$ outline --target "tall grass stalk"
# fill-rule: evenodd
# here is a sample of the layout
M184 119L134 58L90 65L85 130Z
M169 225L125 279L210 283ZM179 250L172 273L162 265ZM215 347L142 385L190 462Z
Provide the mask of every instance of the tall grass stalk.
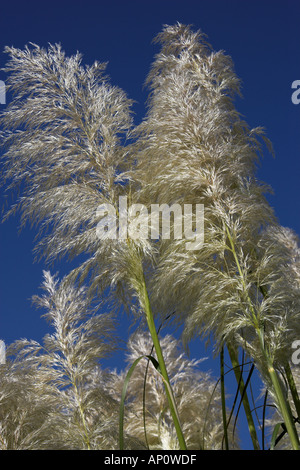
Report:
M229 451L228 433L227 426L226 405L225 386L224 365L224 348L222 347L220 354L220 369L221 389L221 393L222 413L223 425L224 433L225 449Z
M268 348L264 340L263 326L258 319L252 302L249 296L243 274L236 251L234 243L228 227L226 225L226 231L228 239L230 243L230 248L233 255L244 291L246 293L246 297L251 317L252 324L259 341L261 352L267 367L267 371L273 387L273 392L286 427L292 444L293 450L300 450L300 445L298 435L295 426L289 403L284 394L276 371L271 357L268 352Z
M294 422L289 402L286 397L284 393L279 379L278 374L275 368L272 360L269 355L264 343L263 332L261 330L257 332L260 342L262 351L264 355L267 366L267 368L273 387L273 391L276 398L277 403L280 412L284 421L287 431L289 435L293 450L300 450L300 444L296 428Z
M174 423L179 444L181 450L186 450L186 445L182 430L180 423L177 409L170 382L167 371L156 328L147 290L145 278L143 280L143 289L142 296L144 299L145 311L147 323L157 357L160 369L161 374L164 380L164 384L172 418Z
M254 450L260 450L260 448L255 426L250 406L247 391L246 391L244 382L240 368L240 366L235 348L229 343L227 343L227 347L235 376L239 389L244 409L247 421L248 427Z

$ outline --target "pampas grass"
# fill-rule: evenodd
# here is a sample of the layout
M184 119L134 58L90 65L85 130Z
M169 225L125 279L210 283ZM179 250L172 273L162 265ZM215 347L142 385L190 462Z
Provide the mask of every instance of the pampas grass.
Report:
M38 229L35 257L48 263L66 257L79 260L77 266L60 282L46 270L44 276L45 295L34 298L55 330L41 344L20 339L12 348L12 362L0 366L4 372L1 410L2 448L118 448L118 412L124 374L102 371L100 365L105 349L114 350L113 326L121 311L126 310L131 320L148 327L129 341L129 362L137 363L137 355L152 355L152 362L139 361L127 389L131 401L125 421L125 440L127 448L219 448L225 437L226 447L237 447L226 427L226 396L223 379L218 398L213 398L211 377L196 370L196 363L179 353L173 336L159 337L156 323L168 321L169 328L182 328L185 347L195 337L211 343L215 356L221 354L221 377L224 371L223 354L228 350L241 396L254 449L259 449L258 434L263 425L255 426L246 386L240 374L239 354L241 350L257 371L283 422L293 449L300 449L295 411L299 409L299 398L291 365L292 343L299 338L299 250L296 234L281 226L266 198L267 186L256 178L256 166L266 146L272 148L261 127L251 130L235 108L234 97L240 93L240 84L231 59L223 51L215 52L203 33L180 23L164 27L156 39L160 49L151 67L147 80L149 91L148 109L142 123L135 128L132 119L132 102L120 88L113 86L105 72L106 64L82 65L81 54L67 58L60 45L49 45L47 50L33 44L22 50L7 46L9 59L5 68L13 98L0 117L3 154L2 184L17 198L4 217L20 213L22 226L29 222ZM97 228L104 216L99 207L110 205L118 216L120 196L126 196L130 204L139 203L149 210L152 204L204 205L204 243L199 250L186 250L186 239L136 238L131 231L121 238L100 237ZM209 400L213 411L206 423L203 407ZM146 388L149 400L142 407L142 383ZM33 406L29 411L24 404L30 395ZM51 437L43 432L53 425ZM175 217L171 222L171 234L175 228Z

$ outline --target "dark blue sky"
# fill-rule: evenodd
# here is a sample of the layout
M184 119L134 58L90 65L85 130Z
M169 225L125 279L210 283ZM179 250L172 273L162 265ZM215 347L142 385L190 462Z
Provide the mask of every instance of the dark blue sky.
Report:
M5 1L0 4L0 67L4 66L6 55L2 53L5 44L21 48L30 41L46 47L48 43L61 43L68 56L78 51L83 54L83 62L90 64L96 60L109 62L107 71L113 83L123 88L136 103L134 107L136 123L140 121L144 114L147 90L143 89L143 84L157 48L151 42L163 25L178 22L193 25L208 35L208 40L216 50L222 49L233 58L236 71L242 82L243 98L236 101L237 107L251 127L263 126L274 146L275 159L268 154L264 157L259 173L260 178L273 187L275 194L269 199L282 224L291 227L300 235L300 191L299 187L300 167L300 105L291 103L292 81L300 79L300 0L253 0L249 1L233 0L161 0L57 1L46 2L30 1ZM32 264L33 232L27 229L17 235L18 219L12 219L0 226L0 336L7 344L21 337L39 340L47 331L47 325L40 318L40 312L31 307L30 297L38 292L42 277L43 264ZM0 71L0 81L7 78Z

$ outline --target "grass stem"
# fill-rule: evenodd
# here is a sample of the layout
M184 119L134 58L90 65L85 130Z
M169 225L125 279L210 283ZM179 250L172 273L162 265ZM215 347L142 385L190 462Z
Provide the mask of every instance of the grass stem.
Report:
M228 432L227 420L226 411L226 401L225 392L224 361L224 348L222 347L220 354L220 367L221 387L221 393L222 413L223 425L224 433L225 449L229 451Z
M239 363L237 353L235 349L231 344L227 343L227 347L235 375L237 383L238 384L241 397L246 417L249 431L253 446L254 450L260 450L260 448L255 426L248 397L246 390Z
M175 401L169 379L164 359L155 325L154 319L151 307L147 290L146 285L145 279L143 279L143 293L142 293L144 302L146 318L148 326L152 339L153 343L160 369L160 372L163 378L166 393L170 409L171 414L174 424L179 444L181 450L185 450L187 449L185 441L180 423L177 409Z

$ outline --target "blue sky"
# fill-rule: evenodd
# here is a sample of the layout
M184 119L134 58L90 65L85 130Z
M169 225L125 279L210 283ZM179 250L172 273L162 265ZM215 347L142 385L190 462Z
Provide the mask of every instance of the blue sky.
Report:
M292 103L292 82L300 79L300 0L253 0L249 1L233 0L161 0L59 1L43 2L30 0L26 2L7 1L2 3L0 9L0 67L4 66L7 56L1 52L6 44L21 48L30 41L46 47L48 43L60 43L69 56L79 50L83 55L83 62L90 64L96 61L109 61L107 70L113 84L123 88L136 103L134 107L136 124L143 117L147 92L143 85L157 49L151 42L163 25L178 22L192 25L207 34L209 41L216 50L222 49L233 58L237 74L241 78L243 98L236 99L236 106L251 127L263 126L274 147L275 158L266 153L258 173L261 179L272 186L274 193L269 199L282 225L291 227L300 235L300 189L300 106ZM0 336L7 344L22 337L40 340L49 328L40 317L40 312L31 307L30 297L38 292L42 279L43 264L33 264L32 252L34 232L27 228L18 235L18 218L0 225ZM6 81L5 75L0 70L0 80ZM60 273L69 268L65 265L60 267Z

